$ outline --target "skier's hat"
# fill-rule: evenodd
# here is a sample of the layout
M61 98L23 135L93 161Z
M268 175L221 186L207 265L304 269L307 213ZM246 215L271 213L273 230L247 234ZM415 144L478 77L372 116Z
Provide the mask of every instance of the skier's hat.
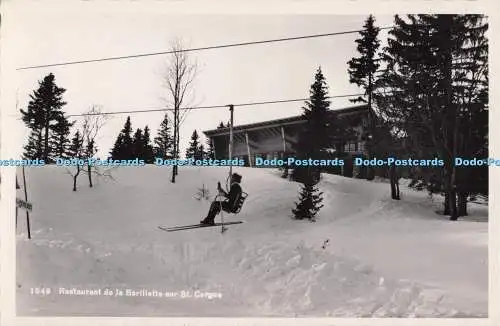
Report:
M232 176L232 177L235 181L239 183L240 181L241 183L242 176L237 173L233 173Z

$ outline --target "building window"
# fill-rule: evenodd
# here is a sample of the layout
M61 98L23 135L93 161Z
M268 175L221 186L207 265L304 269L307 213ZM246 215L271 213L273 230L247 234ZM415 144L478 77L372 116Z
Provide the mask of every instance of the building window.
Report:
M361 141L363 142L359 142L358 145L358 151L360 152L364 152L365 150L365 142Z
M356 152L356 147L357 143L355 142L349 141L351 142L347 142L344 146L344 151L347 152Z

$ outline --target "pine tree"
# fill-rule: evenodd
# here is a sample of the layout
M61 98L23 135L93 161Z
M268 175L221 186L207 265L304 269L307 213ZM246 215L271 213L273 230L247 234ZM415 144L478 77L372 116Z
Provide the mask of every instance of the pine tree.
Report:
M27 144L24 147L23 159L29 159L33 160L38 158L39 160L42 156L42 149L43 151L42 142L43 138L41 129L37 129L39 130L32 130L30 133Z
M215 159L215 150L212 142L210 138L208 138L206 144L207 142L207 149L205 153L205 158L208 159Z
M71 143L68 149L68 154L73 158L82 158L83 156L83 142L84 142L83 138L80 133L81 132L77 130L75 134L71 140Z
M74 121L70 123L64 116L61 116L58 122L54 126L53 130L53 134L51 138L51 142L52 151L55 157L66 158L70 141L69 137L70 133L70 128L74 125Z
M123 135L120 133L117 137L117 138L112 149L109 154L112 159L117 160L123 159L123 150L124 144Z
M130 116L128 116L125 124L123 128L118 136L113 148L110 153L112 159L117 160L123 160L134 159L133 155L133 151L132 128Z
M221 129L226 127L225 126L223 122L224 121L221 121L218 126L217 129Z
M198 134L196 130L194 130L191 137L191 141L186 151L186 158L191 158L198 159L199 157L199 147L200 143L199 142L199 138Z
M446 162L443 169L421 169L420 177L427 181L429 191L443 191L445 195L444 206L444 214L449 215L451 220L456 220L458 216L465 213L466 197L469 192L466 174L453 164L454 157L461 156L475 155L484 149L485 139L487 132L487 100L482 94L487 94L487 41L484 35L487 27L480 15L408 15L406 20L395 16L395 28L389 33L392 37L388 42L384 57L387 67L378 82L380 91L376 105L384 111L384 115L395 129L403 131L411 141L412 151L422 156L437 155ZM457 194L462 204L457 205Z
M155 137L154 142L154 153L155 157L161 158L163 159L167 159L172 157L173 138L171 134L170 124L168 114L166 114L160 126L157 137Z
M198 148L195 156L195 160L200 160L205 158L206 156L206 154L203 143L202 145L201 143Z
M33 152L41 153L41 158L47 162L51 162L53 153L49 142L53 131L58 122L63 119L62 107L67 104L62 99L63 95L66 90L57 86L55 82L55 76L51 73L39 82L39 87L30 96L31 99L28 105L27 111L20 110L23 122L36 134L41 136L41 139L30 143L30 147L36 146L36 149L31 148L30 151ZM30 154L25 152L25 155Z
M332 134L330 130L330 121L331 117L329 113L328 88L326 84L325 77L319 67L315 75L315 80L310 89L310 98L305 104L303 108L304 111L302 115L305 120L303 128L299 133L297 146L297 156L301 159L319 159L327 157L326 150L331 146L332 140ZM294 169L294 179L298 181L309 180L309 175L317 182L319 179L320 170L314 167L309 167Z
M306 182L308 183L303 184L300 195L299 202L294 204L297 206L292 210L295 219L308 219L314 222L316 221L316 216L320 209L325 205L322 204L322 192L319 192L318 188L311 182Z
M375 18L370 14L363 27L364 29L360 32L361 38L356 39L357 47L360 57L351 59L348 63L349 68L348 71L350 79L349 81L363 88L368 99L366 100L359 98L350 101L354 102L362 102L367 103L371 107L374 82L376 72L380 66L379 62L380 60L377 56L377 52L381 42L378 39L378 34L380 29L374 26Z
M488 26L485 16L479 15L455 15L456 24L454 31L461 36L458 40L460 44L454 47L453 72L453 93L457 108L457 124L455 132L457 136L456 143L456 152L458 156L467 158L480 157L488 157L488 56L488 41L486 37ZM482 166L472 169L465 167L456 168L455 181L457 192L457 216L467 216L467 200L470 195L482 194L488 196L488 166Z
M377 52L380 45L378 38L378 34L380 29L374 26L375 18L370 14L365 23L364 29L360 32L361 38L356 39L357 47L360 57L351 59L348 63L349 68L348 71L350 78L350 82L362 87L368 99L367 101L362 98L351 100L353 102L363 102L368 104L369 112L369 136L366 140L366 148L368 152L368 160L373 157L372 141L375 133L375 117L372 110L372 101L375 78L375 74L380 66L379 62L380 60L377 56ZM374 176L374 171L373 167L368 167L368 172L367 179L372 180Z
M150 131L148 126L146 125L144 129L143 138L142 142L144 145L144 154L143 158L147 164L153 163L154 159L154 153L150 138Z
M132 145L132 156L135 160L135 158L144 159L145 154L145 150L143 134L142 129L138 128L135 133L133 138Z

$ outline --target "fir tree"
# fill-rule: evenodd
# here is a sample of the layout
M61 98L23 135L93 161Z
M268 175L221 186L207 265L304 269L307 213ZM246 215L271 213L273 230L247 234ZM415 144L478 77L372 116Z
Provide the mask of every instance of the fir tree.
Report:
M42 139L35 141L31 141L29 145L31 153L25 153L25 156L35 153L41 153L41 158L47 162L51 162L53 153L52 149L50 145L51 134L54 130L56 125L65 118L61 109L67 103L62 100L63 95L66 90L57 86L55 82L55 76L51 73L39 82L39 87L30 96L31 99L28 105L27 112L21 109L22 119L26 126ZM33 145L38 148L33 149Z
M123 159L123 149L124 145L123 135L120 133L117 137L117 138L112 149L109 154L110 154L110 157L115 160Z
M207 149L205 153L205 158L208 159L215 159L215 152L213 144L210 138L208 138L206 144L207 142Z
M357 47L360 57L351 59L348 63L349 68L348 71L350 79L349 81L363 88L368 99L367 101L361 98L350 100L353 102L362 102L367 103L371 108L375 74L380 65L379 62L380 60L377 56L377 52L381 42L378 39L378 34L380 29L374 26L375 18L370 14L365 22L364 29L360 32L361 38L356 39Z
M368 99L367 101L362 98L351 100L353 102L363 102L368 104L369 112L369 136L366 140L366 148L368 152L368 160L373 157L372 141L375 133L375 117L372 110L372 101L375 78L375 74L380 66L379 62L380 60L377 56L377 52L380 45L378 38L379 28L374 26L375 18L370 14L365 23L364 29L360 32L361 38L356 39L357 47L360 57L351 59L348 63L349 68L348 71L350 78L350 82L355 84L363 89ZM374 176L374 171L373 167L368 167L368 172L367 179L372 180Z
M312 221L316 221L316 216L320 209L324 206L321 202L323 201L322 196L323 193L319 191L317 187L311 182L306 182L308 183L303 184L298 203L295 203L296 207L292 210L295 219L308 219Z
M310 99L304 104L302 117L306 120L301 131L299 133L297 146L297 156L301 159L321 159L326 157L326 149L331 146L332 138L332 134L330 130L330 121L331 117L329 113L328 88L326 84L325 77L319 67L315 75L315 80L310 89ZM307 166L309 167L294 169L294 176L295 180L303 182L303 180L309 181L309 176L313 177L316 182L319 181L320 170L316 168Z
M206 153L203 144L200 144L197 151L196 156L195 154L195 159L198 160L204 159L206 157Z
M166 159L171 158L172 156L173 139L171 133L170 124L168 114L166 114L162 122L158 131L158 135L154 138L154 155L159 158Z
M454 157L473 155L483 150L487 131L487 100L482 94L487 94L487 41L485 35L487 27L480 15L408 15L406 20L398 16L395 17L395 28L391 31L384 57L387 67L378 82L379 91L377 105L394 129L400 130L411 140L412 150L423 156L436 155L445 161L444 168L426 172L420 171L422 179L427 180L430 191L443 191L445 195L444 206L444 214L449 215L451 220L456 220L458 216L465 213L466 196L469 192L466 174L453 164ZM462 203L461 213L457 207L457 194Z
M125 124L123 128L118 136L113 148L110 153L112 159L119 160L123 160L134 159L133 154L132 126L131 123L130 116L128 116Z
M195 129L191 137L191 141L186 151L186 158L190 158L199 159L199 145L200 145L198 133Z
M70 128L74 125L74 121L70 123L63 115L61 117L53 129L53 134L51 138L51 144L53 152L56 157L65 158L67 157L68 148L71 141L70 141L69 137L70 133Z
M132 145L132 156L135 160L135 158L144 159L145 150L143 134L142 129L138 128L135 133L133 138Z
M23 159L29 159L33 160L38 158L39 160L42 156L42 152L43 148L42 144L43 142L43 138L41 129L36 129L38 130L32 130L29 136L27 144L24 147Z
M68 154L73 158L82 158L83 156L83 142L84 142L83 138L80 133L81 132L77 130L75 134L71 140L71 143L68 149Z
M147 164L155 162L154 161L154 153L150 138L150 131L148 126L146 125L144 129L143 138L142 143L143 141L144 147L144 154L143 158Z

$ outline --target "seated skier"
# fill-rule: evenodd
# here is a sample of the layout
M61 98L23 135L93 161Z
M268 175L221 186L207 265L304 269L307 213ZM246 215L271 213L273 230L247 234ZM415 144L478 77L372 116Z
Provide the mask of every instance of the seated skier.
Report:
M199 222L202 224L215 224L214 220L217 214L220 213L221 209L227 212L231 212L236 202L242 193L242 189L240 185L241 180L242 176L234 172L231 177L231 185L229 193L226 193L222 188L220 182L218 182L218 190L220 194L224 195L225 200L221 201L214 201L211 205L207 217Z

